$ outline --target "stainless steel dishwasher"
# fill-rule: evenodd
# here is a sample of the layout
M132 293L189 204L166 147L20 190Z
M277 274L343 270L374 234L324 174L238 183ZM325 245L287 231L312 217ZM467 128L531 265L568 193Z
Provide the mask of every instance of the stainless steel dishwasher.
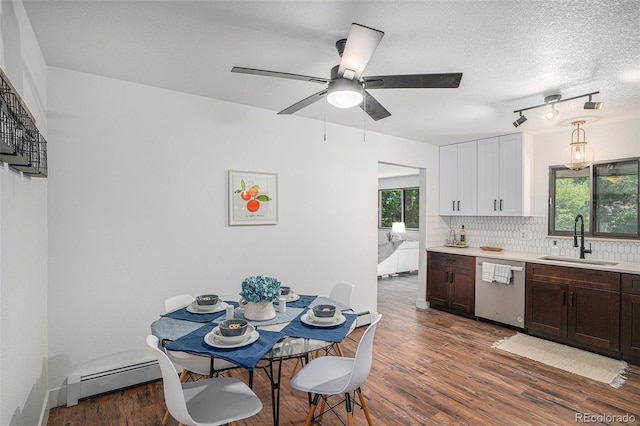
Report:
M520 262L496 258L476 257L475 303L475 316L520 328L524 328L525 305L525 280L526 266L525 262ZM511 280L509 284L483 281L483 262L504 265L509 265L511 269Z

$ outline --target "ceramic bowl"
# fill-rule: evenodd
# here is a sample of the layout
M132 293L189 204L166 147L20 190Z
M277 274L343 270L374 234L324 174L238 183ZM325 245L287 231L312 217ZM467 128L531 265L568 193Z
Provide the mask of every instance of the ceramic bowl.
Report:
M239 336L244 335L247 330L248 323L246 320L236 319L229 319L231 320L226 320L219 323L219 329L221 334L226 337L231 336Z
M223 336L219 326L214 328L213 332L214 336L214 340L226 344L235 344L240 343L246 340L251 337L251 333L256 329L252 326L248 324L247 330L244 334L236 336Z
M281 286L280 289L280 294L283 296L289 295L290 291L291 293L291 288L287 286Z
M318 318L325 318L334 317L336 312L336 308L334 305L322 304L321 305L317 305L313 307L312 311L314 316Z
M217 304L219 299L218 295L211 294L207 294L205 295L201 295L196 297L196 303L201 306L209 306Z

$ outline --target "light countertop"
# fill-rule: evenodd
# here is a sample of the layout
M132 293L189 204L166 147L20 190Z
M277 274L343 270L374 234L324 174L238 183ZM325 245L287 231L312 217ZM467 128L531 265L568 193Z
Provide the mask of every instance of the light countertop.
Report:
M486 251L476 247L457 247L440 246L427 248L428 251L471 256L491 258L542 264L607 271L636 274L640 274L640 263L619 261L605 259L604 262L618 263L615 265L605 265L581 263L582 259L575 258L575 262L571 261L565 261L542 259L541 258L549 255L534 253L510 251L503 251L499 252L493 251ZM600 259L592 258L588 254L585 261L593 260L600 261ZM562 259L572 260L573 258L562 256L557 256L557 258Z

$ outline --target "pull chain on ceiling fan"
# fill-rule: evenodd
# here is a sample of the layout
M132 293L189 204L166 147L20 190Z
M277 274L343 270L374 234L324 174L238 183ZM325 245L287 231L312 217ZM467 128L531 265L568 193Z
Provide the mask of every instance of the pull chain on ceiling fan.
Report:
M462 77L462 73L393 75L381 76L362 76L367 65L384 34L383 32L353 22L347 39L341 39L336 42L336 47L341 58L340 64L332 68L330 79L282 72L240 67L233 67L231 72L307 81L327 85L326 88L282 110L277 114L292 114L326 97L328 102L335 106L346 108L352 107L357 105L375 121L385 118L392 115L369 93L368 89L388 89L437 88L458 88Z

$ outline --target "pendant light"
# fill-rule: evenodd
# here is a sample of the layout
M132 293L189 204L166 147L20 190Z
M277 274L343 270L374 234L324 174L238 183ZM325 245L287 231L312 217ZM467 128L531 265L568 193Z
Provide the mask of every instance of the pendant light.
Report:
M591 148L587 146L585 130L580 128L580 126L585 124L585 120L579 120L571 123L572 125L576 126L576 129L572 131L570 145L566 147L563 153L563 163L568 168L577 171L582 169L591 165L594 159L594 152Z

